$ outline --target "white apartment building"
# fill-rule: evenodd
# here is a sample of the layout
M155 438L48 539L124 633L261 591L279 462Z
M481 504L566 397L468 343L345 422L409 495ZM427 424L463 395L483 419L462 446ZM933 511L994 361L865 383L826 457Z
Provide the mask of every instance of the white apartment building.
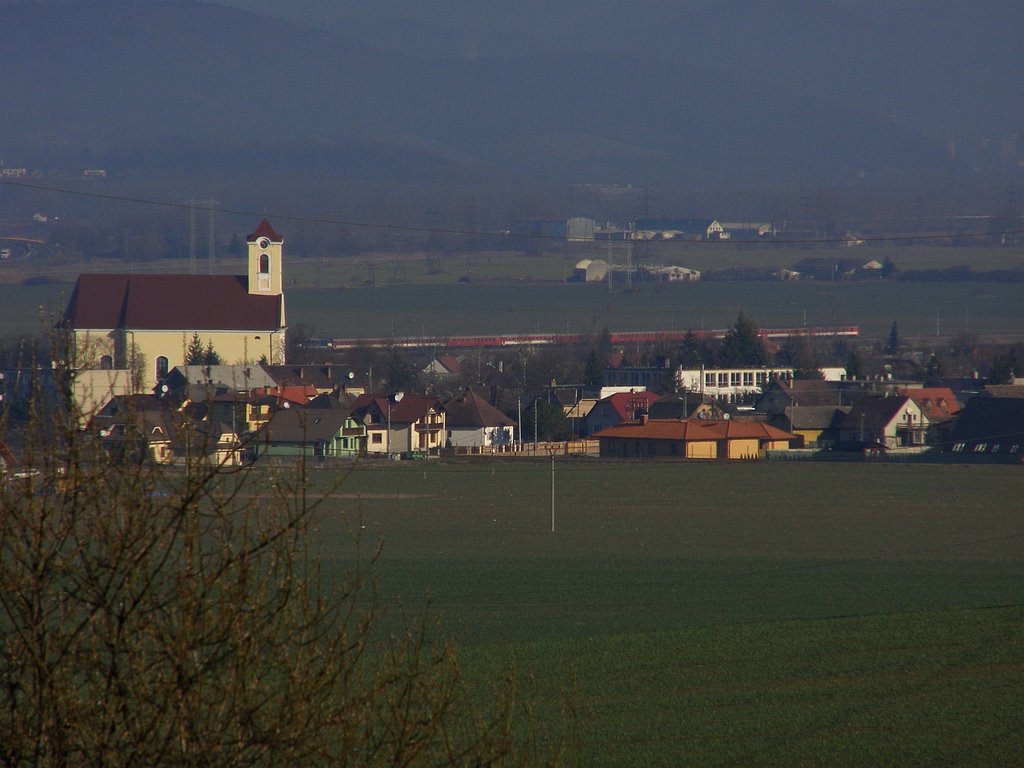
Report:
M750 367L752 368L702 369L678 369L675 373L677 389L695 392L727 402L735 402L762 391L764 387L777 380L792 381L794 368L770 367ZM826 381L841 381L845 376L845 368L822 368L821 371Z

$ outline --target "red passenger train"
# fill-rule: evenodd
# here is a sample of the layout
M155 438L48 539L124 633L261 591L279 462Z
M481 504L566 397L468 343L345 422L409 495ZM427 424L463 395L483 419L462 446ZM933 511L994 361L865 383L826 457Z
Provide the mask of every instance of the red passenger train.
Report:
M338 338L330 340L330 347L339 350L359 348L486 348L582 345L592 340L591 335L552 333L482 336L435 336L372 338ZM859 337L859 326L826 326L760 329L760 337L768 339L782 339L792 336L831 337ZM690 331L634 331L610 333L610 341L615 344L665 342L678 342L683 340ZM696 337L715 339L724 337L727 331L719 330L693 331Z

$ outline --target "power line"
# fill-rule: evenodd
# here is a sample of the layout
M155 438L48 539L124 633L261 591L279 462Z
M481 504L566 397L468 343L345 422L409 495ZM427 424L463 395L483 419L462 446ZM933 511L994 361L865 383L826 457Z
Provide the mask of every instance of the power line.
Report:
M445 228L360 221L345 219L211 206L205 209L211 213L259 218L265 217L277 220L313 224L321 224L423 235L436 234L485 237L522 240L555 241L562 243L570 240L569 235L548 235L536 233L516 233L509 231L493 231L451 228ZM73 189L4 179L0 179L0 185L109 201L178 209L189 209L194 203L162 200ZM905 242L926 240L931 241L991 237L993 232L942 232L898 235L863 235L856 238L860 242ZM812 245L842 244L850 241L845 237L800 238L742 241L743 246ZM718 240L683 240L687 246L727 246L737 242L730 239ZM1024 235L1024 230L1013 229L1000 232L1004 236Z

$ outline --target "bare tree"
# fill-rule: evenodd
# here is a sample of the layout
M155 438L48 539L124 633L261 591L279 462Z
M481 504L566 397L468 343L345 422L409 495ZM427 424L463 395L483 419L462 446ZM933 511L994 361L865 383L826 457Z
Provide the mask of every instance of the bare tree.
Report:
M128 418L122 434L105 436L75 429L77 414L34 406L30 422L19 431L21 463L8 471L0 490L0 763L13 766L506 765L537 758L514 740L516 707L511 679L484 712L469 705L452 647L429 639L424 623L414 625L396 637L382 638L370 579L372 552L335 580L322 572L308 532L314 512L323 500L312 492L304 463L287 473L234 468L204 444L199 432L182 430L174 437L185 446L177 464L159 465L149 447L151 421ZM5 419L0 420L0 436L11 434Z

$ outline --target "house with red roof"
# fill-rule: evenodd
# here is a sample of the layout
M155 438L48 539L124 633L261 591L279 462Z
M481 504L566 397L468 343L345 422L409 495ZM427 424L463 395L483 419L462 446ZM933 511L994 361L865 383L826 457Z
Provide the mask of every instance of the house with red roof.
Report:
M593 435L599 442L600 456L610 458L639 458L718 459L761 459L767 450L787 450L795 436L773 426L759 422L741 422L729 419L721 420L704 419L664 420L641 417L638 421L611 426Z
M630 422L639 420L641 416L648 413L652 404L660 398L658 394L648 391L631 391L629 392L618 392L599 400L587 414L585 420L587 434L593 435L603 429L625 422Z
M69 331L73 345L73 363L77 369L130 369L134 385L144 391L153 388L173 367L184 364L189 343L196 334L204 347L210 344L224 363L252 365L262 361L272 364L284 364L286 327L282 267L283 239L264 218L247 239L248 270L246 275L191 275L83 274L78 279L61 323Z

